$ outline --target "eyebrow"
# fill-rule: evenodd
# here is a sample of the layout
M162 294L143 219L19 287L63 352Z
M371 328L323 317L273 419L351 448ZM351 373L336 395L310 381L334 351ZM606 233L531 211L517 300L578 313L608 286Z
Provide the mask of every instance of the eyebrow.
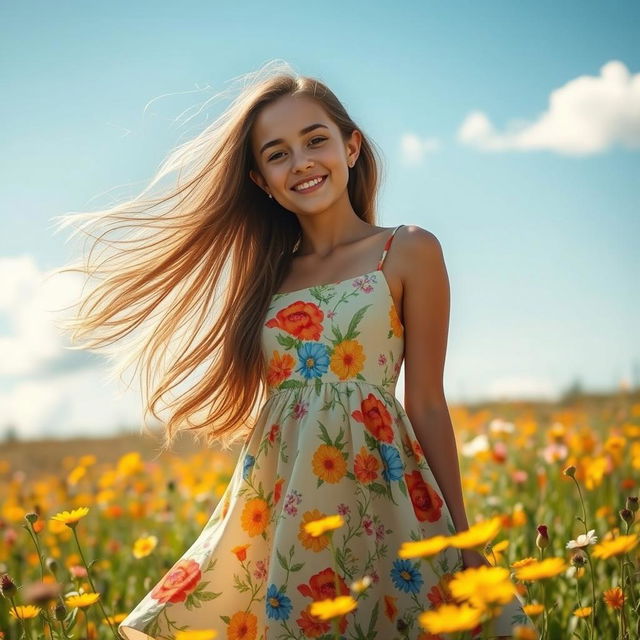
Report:
M317 128L322 127L328 129L326 125L319 123L315 123L310 125L309 125L300 130L299 135L302 136L311 131ZM268 148L284 142L285 141L281 138L270 141L264 144L259 151L259 156Z

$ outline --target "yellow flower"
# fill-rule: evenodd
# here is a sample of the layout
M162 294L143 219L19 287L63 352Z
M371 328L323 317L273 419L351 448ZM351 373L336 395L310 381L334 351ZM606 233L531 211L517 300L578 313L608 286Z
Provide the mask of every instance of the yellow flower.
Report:
M572 613L577 617L583 618L590 615L593 607L587 606L579 608L577 609Z
M515 569L515 574L518 580L528 580L533 581L547 578L555 576L561 573L568 568L564 559L559 557L552 557L539 561L531 562L525 566Z
M133 549L133 553L134 557L138 558L142 558L148 556L153 550L157 545L158 540L156 536L150 535L152 536L138 538L134 543Z
M100 597L100 593L81 593L83 594L72 595L66 598L65 603L70 607L76 607L83 608L88 607L95 603Z
M19 606L9 608L9 613L14 617L20 619L31 619L37 617L40 611L40 608L36 606L32 605L17 605Z
M483 610L488 604L506 604L512 599L515 593L515 585L509 580L509 571L501 567L494 567L480 566L476 568L470 568L455 574L448 586L454 598L459 601L464 600Z
M88 514L89 508L85 507L81 507L70 512L68 511L64 511L52 516L52 520L60 522L66 525L71 528L75 528L79 520Z
M268 504L263 498L252 498L246 502L241 515L241 527L251 536L261 535L265 530L270 520L270 509Z
M331 598L319 601L315 601L311 605L310 611L311 615L319 618L322 620L327 620L348 613L357 607L357 603L350 594L332 599Z
M312 465L313 471L319 478L328 483L337 483L343 478L346 472L346 462L344 456L337 447L324 444L318 447L312 458Z
M463 549L474 548L487 543L495 537L502 527L502 521L500 517L493 518L473 525L466 530L449 537L450 546Z
M318 537L324 534L325 532L336 529L343 525L344 521L341 515L331 515L324 518L307 522L304 526L306 533L314 537Z
M131 476L144 470L144 465L139 452L130 452L130 453L123 455L119 460L117 464L117 470L119 475L126 476Z
M335 346L330 363L331 370L342 380L354 377L362 370L364 362L366 358L362 344L356 340L344 340Z
M176 631L175 640L212 640L218 636L217 630L209 629L211 630L194 630Z
M636 546L638 539L637 534L632 534L630 535L620 535L616 537L602 542L594 547L592 553L593 557L605 559L624 553L626 553Z
M398 552L398 556L402 558L410 558L431 556L437 554L445 548L449 546L450 540L447 536L437 535L430 538L414 541L408 541L402 542L401 546Z
M367 589L370 585L372 581L371 577L365 574L362 578L351 583L350 587L352 591L356 593L360 593Z
M480 622L482 617L482 611L466 604L458 606L450 604L444 604L434 610L422 612L418 617L418 621L421 627L432 634L445 633L470 630L477 626Z
M523 609L526 614L530 617L534 617L540 615L544 610L544 605L537 603L533 603L529 604L523 605Z

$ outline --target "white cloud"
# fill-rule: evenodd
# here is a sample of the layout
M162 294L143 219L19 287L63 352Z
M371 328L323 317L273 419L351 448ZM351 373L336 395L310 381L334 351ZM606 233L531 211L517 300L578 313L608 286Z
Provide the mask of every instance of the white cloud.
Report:
M460 142L484 151L529 150L547 150L566 155L584 155L602 152L617 143L630 149L640 148L640 73L632 75L622 61L612 60L601 67L599 76L580 76L551 92L548 109L533 121L513 120L508 123L504 132L498 132L488 117L482 111L474 111L467 116L459 128L457 137Z
M437 151L440 147L440 142L435 138L425 138L423 139L416 135L411 133L407 133L402 136L401 141L401 155L404 162L409 165L417 165L421 163L427 153Z
M40 380L28 380L14 384L8 391L0 393L0 438L4 437L4 431L10 426L14 427L21 440L40 438L62 439L73 436L93 437L112 435L120 427L135 431L142 423L142 402L138 394L116 388L105 381L105 371L101 369L86 369L81 371L70 372ZM153 420L149 417L148 424L153 425Z
M70 273L45 278L45 273L39 270L32 256L0 258L0 326L8 328L0 338L0 439L9 425L14 428L21 439L78 435L112 434L119 425L131 425L135 430L142 422L142 398L134 380L129 391L117 381L107 382L107 364L105 358L89 352L64 349L70 342L53 321L65 316L64 308L74 303L80 294L82 283L79 275Z

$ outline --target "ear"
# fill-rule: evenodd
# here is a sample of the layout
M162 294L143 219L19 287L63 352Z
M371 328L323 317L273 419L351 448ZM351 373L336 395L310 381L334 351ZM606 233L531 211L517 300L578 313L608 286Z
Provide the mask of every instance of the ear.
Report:
M267 192L267 186L261 174L252 169L248 172L251 179L256 185Z
M362 141L362 135L358 129L354 129L350 137L346 143L346 152L348 158L353 158L354 162L358 158Z

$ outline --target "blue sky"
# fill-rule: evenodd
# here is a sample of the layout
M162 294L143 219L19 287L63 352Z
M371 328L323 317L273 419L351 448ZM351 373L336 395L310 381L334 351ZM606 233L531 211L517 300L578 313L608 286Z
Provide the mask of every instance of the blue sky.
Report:
M417 224L433 232L442 243L451 284L451 321L444 383L450 402L494 397L555 397L577 377L589 389L611 389L640 377L639 278L640 201L637 176L640 165L640 6L636 3L552 2L406 2L401 4L327 1L315 7L289 2L226 4L211 2L14 3L0 8L0 137L2 141L0 205L0 432L10 423L25 437L83 432L108 433L120 425L138 423L141 412L137 395L106 383L100 357L66 352L45 311L69 302L70 288L38 285L42 274L73 257L64 234L53 235L53 216L96 208L121 189L144 185L172 147L195 134L224 107L218 102L196 117L197 107L236 78L277 57L327 83L382 150L384 166L379 225Z

